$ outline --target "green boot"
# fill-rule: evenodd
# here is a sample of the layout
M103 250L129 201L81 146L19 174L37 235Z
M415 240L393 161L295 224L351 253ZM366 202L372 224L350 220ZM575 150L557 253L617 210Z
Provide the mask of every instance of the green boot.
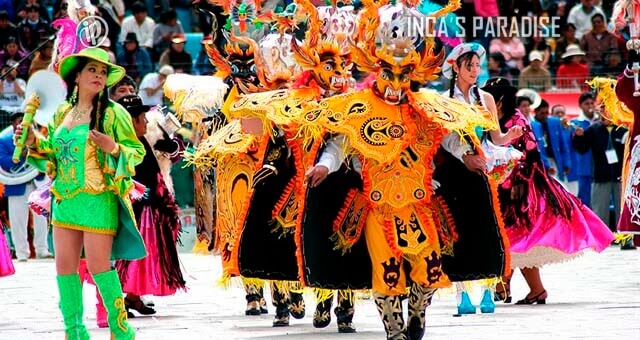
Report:
M107 310L107 319L111 333L111 339L120 340L126 340L135 339L135 332L132 326L128 323L126 310L124 304L123 294L119 278L115 269L109 271L93 275L93 278L99 290Z
M89 333L83 323L83 311L82 290L82 286L78 273L67 275L57 275L57 281L60 298L59 307L62 313L65 326L66 339L73 340L83 340L90 339Z

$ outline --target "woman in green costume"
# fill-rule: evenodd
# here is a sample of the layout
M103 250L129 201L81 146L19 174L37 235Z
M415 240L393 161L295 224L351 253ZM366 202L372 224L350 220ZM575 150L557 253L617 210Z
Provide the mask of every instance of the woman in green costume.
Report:
M59 72L67 85L67 100L60 105L48 127L48 136L37 138L30 132L26 143L29 147L28 161L51 177L52 208L51 221L54 232L54 244L58 287L60 295L60 307L63 317L67 339L89 339L89 335L82 321L83 308L81 283L78 274L79 259L84 255L108 312L108 322L113 339L135 339L135 332L128 322L118 275L110 266L110 259L122 259L133 260L146 256L144 245L135 225L131 204L128 194L133 186L131 179L135 168L142 160L145 152L143 146L137 138L129 114L120 105L109 100L107 88L118 82L125 74L124 68L108 62L109 58L107 53L97 48L87 48L78 53L65 57L60 64ZM20 127L16 132L16 139L23 132Z

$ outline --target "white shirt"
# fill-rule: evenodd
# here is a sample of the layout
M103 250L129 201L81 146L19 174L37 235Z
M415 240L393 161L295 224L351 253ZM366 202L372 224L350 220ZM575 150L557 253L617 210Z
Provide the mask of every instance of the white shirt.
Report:
M606 24L606 17L602 9L598 6L594 6L589 14L584 11L582 4L576 4L570 11L567 19L567 23L571 23L575 25L576 29L575 35L576 39L581 40L582 36L592 30L591 18L597 13L601 14L605 19Z
M471 146L464 142L461 138L459 134L455 132L451 132L443 137L441 144L443 148L461 161L463 155L472 150ZM467 103L461 90L455 84L453 98L461 101ZM474 89L477 85L474 85L469 88L468 97L470 101L475 101ZM478 89L481 105L486 108L484 101L484 97L485 91ZM449 98L449 91L445 91L443 95Z
M143 22L142 25L138 25L133 15L132 15L125 18L122 23L121 29L120 42L124 42L127 34L132 32L135 33L140 46L148 48L153 48L153 32L155 25L154 20L147 16Z
M15 93L15 87L18 86L24 91L26 88L26 83L23 79L17 78L12 82L7 81L6 79L2 81L3 83L3 90L0 94L0 108L10 112L15 112L19 110L24 100L24 95L20 96Z
M329 169L329 174L336 172L340 167L345 158L343 147L346 141L345 135L337 135L327 140L326 145L321 154L318 162L316 166L320 165L324 166Z
M164 92L162 88L161 88L152 95L151 96L147 95L146 89L156 88L160 83L159 73L148 73L142 80L140 84L139 95L141 98L144 105L154 106L158 105L162 105L164 96Z

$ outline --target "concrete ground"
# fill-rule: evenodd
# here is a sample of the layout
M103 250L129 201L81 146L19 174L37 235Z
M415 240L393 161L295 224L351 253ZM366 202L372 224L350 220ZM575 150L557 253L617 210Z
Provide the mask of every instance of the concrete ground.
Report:
M483 314L455 317L456 304L453 292L442 292L434 298L433 304L428 310L428 327L425 339L640 339L640 251L622 251L612 246L601 254L588 253L572 262L544 267L541 273L549 295L546 305L522 306L498 304L495 314ZM180 254L189 290L171 297L154 297L157 313L153 316L137 317L129 321L137 328L137 339L306 339L384 339L384 332L372 300L357 301L354 322L358 330L357 334L338 334L335 321L326 329L314 329L311 324L315 301L310 295L307 299L307 316L301 320L291 320L291 327L273 328L271 324L275 308L269 306L269 315L248 317L244 315L245 304L243 290L239 288L224 289L216 285L221 272L219 257L188 254ZM25 263L14 262L17 274L0 279L0 339L15 340L32 339L43 340L64 338L61 316L57 307L58 295L55 280L55 267L52 260L31 260ZM93 286L85 286L85 322L94 339L108 339L108 329L98 329L95 323L95 290ZM520 275L516 274L512 283L513 301L523 298L528 291ZM471 295L474 303L479 303L480 291Z

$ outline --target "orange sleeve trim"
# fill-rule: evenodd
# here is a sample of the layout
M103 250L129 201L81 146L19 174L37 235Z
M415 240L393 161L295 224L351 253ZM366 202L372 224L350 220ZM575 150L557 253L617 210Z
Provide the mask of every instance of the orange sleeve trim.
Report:
M291 182L295 184L295 192L298 208L298 214L296 220L294 239L296 247L296 258L298 273L298 278L303 287L309 286L305 276L305 266L302 239L302 224L304 220L304 215L306 204L307 183L304 174L305 174L303 156L303 151L299 141L288 138L289 142L288 143L294 158L294 165L296 169L296 174ZM290 137L288 132L286 137Z

